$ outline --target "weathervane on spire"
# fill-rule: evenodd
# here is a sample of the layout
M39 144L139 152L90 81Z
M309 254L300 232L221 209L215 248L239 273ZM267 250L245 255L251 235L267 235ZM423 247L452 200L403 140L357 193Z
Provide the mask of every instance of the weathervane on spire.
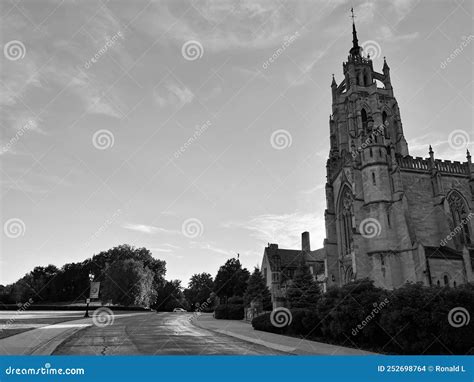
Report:
M355 25L355 21L354 21L356 17L354 14L354 11L352 7L351 9L351 16L353 23L353 32L352 30L353 38L353 46L351 50L350 49L350 54L353 56L360 56L361 51L361 47L359 47L358 42L357 33Z

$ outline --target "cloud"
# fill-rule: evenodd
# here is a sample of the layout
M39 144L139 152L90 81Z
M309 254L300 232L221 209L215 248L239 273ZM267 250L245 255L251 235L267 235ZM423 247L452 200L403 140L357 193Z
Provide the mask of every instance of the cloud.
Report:
M264 244L269 242L278 243L281 247L292 248L300 248L301 244L301 232L308 231L314 233L318 236L312 236L312 242L315 243L315 239L322 239L325 234L324 218L320 214L296 212L288 214L265 214L254 217L247 221L241 222L228 222L223 225L227 228L241 228L250 231L250 235Z
M242 1L224 0L220 1L208 0L193 3L192 8L187 8L183 2L158 2L151 6L138 27L144 33L155 39L165 33L171 43L180 45L184 42L190 40L198 40L204 46L204 52L212 52L261 49L280 45L285 36L293 34L299 27L311 19L321 20L340 2L319 1L320 7L317 13L309 13L305 2L288 2L284 5L278 2L272 1L240 0Z
M157 103L161 107L173 106L179 109L185 105L192 102L195 97L194 93L188 88L184 86L181 86L175 83L168 83L164 85L156 87L153 92L154 98Z
M130 230L147 234L156 234L160 233L169 234L178 234L181 232L179 231L166 229L164 228L149 225L141 224L137 224L127 223L121 226L124 228Z
M196 248L216 253L217 254L227 256L232 256L236 255L235 251L232 251L225 249L217 247L214 243L210 243L206 242L207 243L199 242L191 242L190 244L191 248Z

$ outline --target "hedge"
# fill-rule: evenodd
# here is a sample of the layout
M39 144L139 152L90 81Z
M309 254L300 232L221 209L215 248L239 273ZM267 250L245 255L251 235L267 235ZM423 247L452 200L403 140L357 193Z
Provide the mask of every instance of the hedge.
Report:
M217 306L214 312L214 317L217 319L243 320L244 316L244 306L241 304L225 304L227 305L222 304Z
M370 280L362 280L339 287L331 287L321 298L315 310L305 309L292 310L292 324L284 328L276 328L271 324L270 313L256 317L252 322L254 329L282 334L302 336L309 339L365 349L383 353L396 354L474 354L474 317L468 317L474 313L474 284L468 284L452 288L425 287L420 284L408 284L396 290L390 291L376 288ZM457 327L449 323L448 316L457 311L464 311L458 317L464 319L465 325Z

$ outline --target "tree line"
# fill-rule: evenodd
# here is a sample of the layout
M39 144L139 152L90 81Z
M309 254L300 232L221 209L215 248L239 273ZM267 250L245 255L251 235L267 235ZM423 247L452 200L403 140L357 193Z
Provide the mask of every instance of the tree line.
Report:
M207 301L205 310L213 310L218 303L224 304L237 302L249 306L252 301L258 301L268 309L271 309L271 297L262 274L256 267L252 274L235 258L229 259L219 268L215 277L206 272L195 274L190 278L187 287L183 287L180 280L166 280L166 262L153 257L147 248L138 248L124 244L99 253L81 262L68 263L59 268L54 265L38 266L14 283L4 286L0 284L0 304L14 304L32 300L35 304L66 303L83 303L89 295L90 279L101 283L99 299L102 303L109 303L118 305L147 307L162 311L171 311L175 308L183 308L190 311L195 310Z

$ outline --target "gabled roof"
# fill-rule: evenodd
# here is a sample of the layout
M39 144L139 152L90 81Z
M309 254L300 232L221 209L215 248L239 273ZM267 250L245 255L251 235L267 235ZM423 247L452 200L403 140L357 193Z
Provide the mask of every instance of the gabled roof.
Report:
M301 260L308 261L324 261L324 248L319 249L314 251L306 252L299 250L285 249L279 248L275 245L271 245L267 247L266 246L264 256L266 255L271 268L274 269L274 257L276 254L280 258L280 262L281 268L297 268Z
M451 259L458 260L463 260L462 253L453 249L449 247L443 246L439 246L441 247L424 247L426 257L429 258Z

